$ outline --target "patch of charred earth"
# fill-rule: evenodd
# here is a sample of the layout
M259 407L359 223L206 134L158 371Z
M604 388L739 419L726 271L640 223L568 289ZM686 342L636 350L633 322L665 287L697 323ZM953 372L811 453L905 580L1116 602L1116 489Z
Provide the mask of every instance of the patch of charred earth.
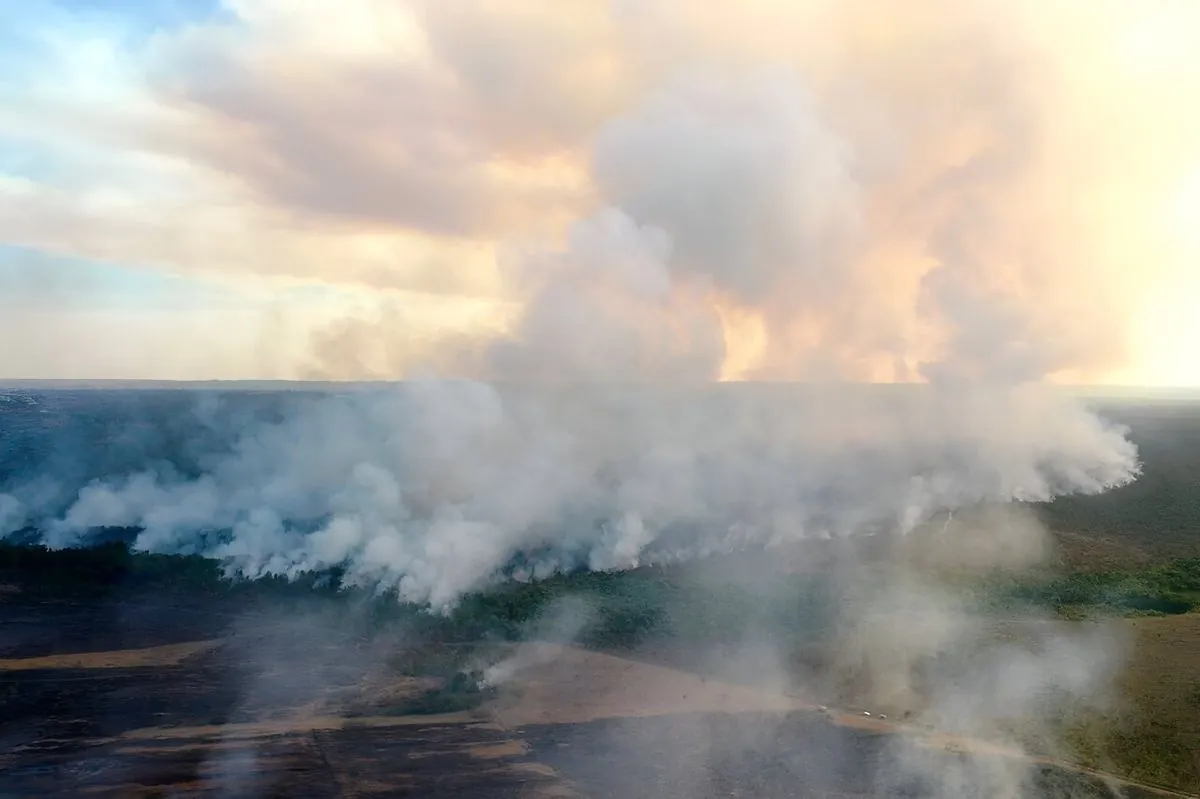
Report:
M114 735L135 727L213 720L229 712L236 699L231 672L234 666L218 658L203 656L178 667L0 669L0 770L36 752L70 751L84 739ZM223 629L222 620L194 606L190 611L144 600L96 603L48 600L27 595L9 596L0 603L0 659L38 658L181 643L209 637Z
M0 603L0 797L83 796L145 797L162 796L346 797L359 796L472 797L564 796L558 779L530 760L525 746L495 725L438 723L435 719L345 719L327 728L312 724L296 705L321 689L356 683L370 659L355 655L352 630L338 639L323 625L321 641L275 616L249 621L244 608L235 618L194 602L190 608L133 597L88 603L9 592ZM124 666L134 650L207 640L215 645L174 661ZM279 719L272 730L248 732L243 723ZM104 666L74 667L81 655ZM316 650L337 648L336 658Z
M102 597L53 597L25 587L20 591L0 594L0 658L18 658L77 652L133 649L221 637L235 616L234 610L228 603L199 596L173 597L149 594Z
M22 671L0 671L0 746L10 749L14 746L68 746L77 739L110 737L140 727L224 723L230 719L240 700L235 667L216 658L201 657L186 665L103 669L38 669Z
M22 763L4 771L0 796L40 797L61 796L165 797L210 796L304 797L408 796L437 798L565 796L558 778L528 756L526 747L500 728L485 724L411 724L357 726L352 723L342 729L306 730L243 739L220 732L176 738L110 740L91 746L86 751L24 758Z

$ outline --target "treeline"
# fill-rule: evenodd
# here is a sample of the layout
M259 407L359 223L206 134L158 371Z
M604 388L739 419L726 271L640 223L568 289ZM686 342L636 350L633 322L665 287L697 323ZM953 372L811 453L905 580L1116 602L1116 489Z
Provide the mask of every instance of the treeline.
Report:
M68 597L94 597L117 593L155 592L168 595L247 596L337 594L339 586L336 574L305 574L295 581L277 577L249 580L226 575L218 561L198 555L159 554L135 551L125 541L112 541L85 548L51 549L41 545L0 541L0 582L19 587L23 592Z
M509 583L466 597L447 618L449 629L465 638L498 637L514 641L533 632L540 638L569 637L573 642L602 649L631 648L648 640L686 642L735 640L752 631L768 630L785 637L812 641L834 616L835 597L831 587L818 580L795 579L785 582L754 586L700 583L677 571L651 568L622 572L579 572L530 583Z
M152 594L165 597L229 600L232 606L250 600L351 603L363 611L362 623L372 630L402 622L417 638L433 643L464 643L484 640L513 641L533 634L545 639L560 636L599 648L632 648L652 636L657 639L712 640L735 637L754 627L809 636L830 616L834 598L832 585L820 580L791 578L755 588L727 583L716 587L700 584L676 570L645 568L624 572L578 572L530 582L506 581L467 596L446 613L433 612L368 588L344 586L338 570L300 575L299 579L265 578L252 581L225 575L221 563L196 555L165 555L134 551L122 540L87 548L58 549L0 541L0 583L19 587L25 596L94 598Z
M831 630L845 589L831 575L787 576L757 583L697 581L684 569L644 568L626 572L579 572L531 582L508 581L467 596L447 613L430 612L367 588L344 587L339 571L302 575L298 579L266 578L252 581L226 575L220 563L197 555L164 555L132 551L125 542L112 542L90 548L53 550L40 546L0 542L0 581L32 594L89 597L138 593L202 596L210 598L355 602L364 606L368 626L381 627L401 620L429 640L449 643L485 640L515 640L535 632L540 638L560 635L601 648L633 647L646 640L715 641L734 638L756 628L810 643ZM1010 578L971 585L982 606L1001 611L1020 605L1044 608L1063 615L1177 614L1200 608L1200 558L1179 559L1138 570L1064 574L1048 578Z

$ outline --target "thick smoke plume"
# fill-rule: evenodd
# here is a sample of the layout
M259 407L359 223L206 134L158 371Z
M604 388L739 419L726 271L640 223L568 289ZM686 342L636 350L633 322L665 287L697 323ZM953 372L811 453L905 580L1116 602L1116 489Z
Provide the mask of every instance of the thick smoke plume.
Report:
M618 569L818 536L909 530L938 511L1007 500L1043 501L1064 493L1104 491L1136 476L1136 453L1120 430L1029 383L1064 365L1059 338L1046 337L980 274L970 224L942 231L955 244L929 275L917 309L934 325L952 319L952 337L920 359L880 328L871 303L880 296L862 252L869 244L851 148L824 122L819 104L793 70L685 73L600 133L593 168L608 205L575 224L563 249L515 254L509 268L529 299L511 333L495 341L454 343L449 357L494 381L414 381L395 388L303 403L287 418L234 431L229 451L208 458L198 478L152 469L105 477L82 487L67 509L47 519L28 485L0 498L8 527L34 523L54 546L78 543L97 527L141 527L137 546L156 551L196 551L222 558L247 575L287 574L344 565L351 581L395 587L405 599L442 606L506 573L541 575L572 568ZM908 363L932 382L923 388L715 386L728 354L720 309L758 309L772 333L772 360L781 357L792 328L806 327L819 345L799 350L795 373L846 379L872 357Z
M197 551L225 559L246 575L294 574L344 565L351 581L396 586L405 599L443 605L486 583L512 564L535 576L570 568L616 569L821 536L909 530L941 509L1014 499L1040 501L1067 492L1097 492L1129 480L1136 470L1135 451L1118 430L1054 397L1033 391L941 396L921 389L798 389L782 387L504 389L481 383L418 382L383 391L312 401L282 421L251 427L196 480L150 470L89 483L61 517L38 522L52 546L78 544L95 527L141 527L137 546L154 551Z
M619 91L590 145L591 197L558 244L514 242L498 263L516 311L495 336L445 336L429 346L386 324L347 326L354 337L323 336L317 366L340 376L373 331L402 362L384 370L433 375L387 387L297 399L279 419L219 417L221 448L195 453L194 468L142 463L75 481L39 474L0 488L0 534L33 527L52 547L84 544L101 528L137 528L139 549L206 554L251 577L341 568L346 579L441 609L500 579L540 577L572 569L617 570L820 539L875 535L897 568L876 581L846 555L846 597L833 658L862 683L854 692L972 735L996 736L1011 712L1040 710L1045 692L1091 697L1107 674L1108 641L1048 634L1029 650L975 642L972 609L906 570L921 560L979 571L1032 559L1046 544L1027 519L1003 516L970 529L928 523L964 510L1106 491L1138 476L1137 452L1121 430L1042 384L1050 377L1089 371L1110 355L1106 274L1085 275L1051 232L1023 204L1029 179L1046 165L1048 133L1014 52L965 9L943 19L919 3L912 39L933 49L938 93L929 93L930 75L892 73L911 53L864 46L861 69L851 69L855 47L809 64L761 67L732 52L683 57L705 37L704 19L680 20L680 38L663 40L671 69L638 48L644 92ZM982 783L995 796L1021 795L1021 772L945 775L945 797ZM645 33L669 3L621 4L616 16ZM428 10L433 46L453 46L456 19ZM761 631L746 676L780 657L770 631ZM918 755L899 750L895 779L937 772ZM533 663L505 662L489 675L499 682ZM738 377L804 380L798 384L718 382ZM559 135L577 127L565 112Z

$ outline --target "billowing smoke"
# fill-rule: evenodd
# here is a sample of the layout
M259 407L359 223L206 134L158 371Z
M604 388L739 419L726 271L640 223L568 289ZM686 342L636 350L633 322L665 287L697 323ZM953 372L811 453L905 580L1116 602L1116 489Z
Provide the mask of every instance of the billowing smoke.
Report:
M352 581L396 586L405 599L442 605L484 584L515 563L535 575L576 567L615 569L820 536L910 529L939 510L1012 499L1039 501L1067 492L1097 492L1129 480L1136 470L1135 451L1118 430L1055 397L1031 390L938 394L922 389L805 389L775 386L498 388L484 383L428 381L307 403L282 421L252 426L196 480L147 471L90 482L61 517L39 521L49 544L74 545L98 527L141 527L137 546L155 551L196 551L227 559L246 575L289 574L345 565ZM14 508L21 494L5 499Z
M843 562L848 589L833 658L864 682L855 692L974 734L996 735L1009 713L1040 709L1043 694L1091 695L1106 672L1107 643L1049 635L1030 651L975 642L971 607L901 568L924 559L982 571L1042 553L1045 542L1027 520L1003 517L966 532L947 522L934 553L905 552L906 538L942 513L1112 489L1138 476L1137 452L1122 430L1043 385L1047 378L1095 367L1111 343L1102 326L1109 284L1098 274L1093 302L1079 300L1080 268L1021 206L1021 185L1043 154L1037 118L998 44L976 27L949 47L935 25L927 32L949 64L945 100L925 95L875 60L860 74L811 81L801 70L723 64L676 69L601 127L592 140L590 172L596 195L557 244L513 245L498 263L517 306L513 322L494 336L448 336L431 347L411 347L385 323L376 326L392 350L434 377L294 402L282 417L221 421L222 448L197 454L191 469L163 462L120 469L75 483L40 474L0 487L0 534L32 526L52 547L85 544L99 528L136 528L139 549L208 555L251 577L341 568L347 582L395 591L400 598L442 609L498 580L535 578L573 569L616 570L819 540L871 535L895 545L897 571L875 581ZM999 778L972 772L948 776L942 795L957 796L965 784L990 784L994 795L1020 795L1021 775L1007 771ZM352 358L334 336L322 337L320 359ZM777 656L768 630L748 672ZM512 660L488 675L500 683L529 664ZM916 754L900 752L904 768L935 774ZM719 382L730 377L798 379L803 383ZM1000 100L970 104L991 90ZM944 138L953 153L932 152Z
M76 544L98 527L141 527L137 546L154 551L195 551L218 557L247 575L285 574L344 566L351 582L395 587L403 598L443 606L505 574L543 575L572 568L617 569L817 537L909 530L940 510L1011 500L1043 501L1064 493L1104 491L1136 476L1136 452L1120 430L1029 382L1064 364L1057 342L992 293L971 250L972 226L959 226L918 305L933 326L952 319L947 347L908 352L854 305L880 296L862 254L867 241L851 150L823 120L818 103L792 70L685 74L600 133L593 168L608 205L573 225L564 249L515 255L509 269L528 299L512 332L497 340L452 346L454 360L493 382L427 380L300 405L284 420L250 424L194 478L155 469L109 476L83 486L69 508L49 519L23 508L29 485L0 497L6 525L34 522L53 546ZM865 358L911 362L932 381L926 387L715 385L727 356L720 309L760 309L768 326L808 326L814 338L797 355L796 374L850 378ZM788 337L772 338L776 361Z

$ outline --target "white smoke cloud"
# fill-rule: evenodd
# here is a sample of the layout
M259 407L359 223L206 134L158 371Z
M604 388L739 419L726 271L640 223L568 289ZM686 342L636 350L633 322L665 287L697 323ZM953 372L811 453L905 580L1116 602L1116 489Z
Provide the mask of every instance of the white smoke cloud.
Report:
M1105 490L1137 475L1136 452L1123 433L1081 409L1027 385L1060 363L1056 341L1019 314L987 313L1010 302L1004 287L979 280L979 260L943 257L925 313L954 317L953 345L925 364L936 384L925 390L702 388L720 375L727 343L715 302L763 314L770 325L810 324L813 332L797 360L824 360L817 374L843 375L845 332L855 353L917 361L922 352L895 351L889 323L854 311L860 301L873 309L888 290L873 285L861 251L863 210L849 148L823 120L821 108L795 71L687 71L600 132L593 167L608 207L577 221L561 251L526 251L505 266L527 300L511 333L478 348L453 348L452 359L505 383L416 381L394 389L300 405L288 420L242 429L233 449L194 480L150 472L113 477L84 487L66 513L42 526L53 545L74 544L97 526L141 527L138 546L157 551L197 551L222 558L248 575L285 574L345 565L351 580L396 588L405 599L445 606L520 559L536 574L572 567L620 568L823 535L913 527L940 509ZM969 225L943 228L968 250L977 231Z
M705 277L721 290L750 305L764 306L784 279L810 289L788 297L794 308L823 300L818 291L827 282L837 282L846 268L847 244L857 231L861 211L858 188L850 172L852 152L821 117L817 102L794 71L774 70L733 77L708 72L686 73L652 97L634 113L610 123L599 135L594 154L595 176L605 196L639 220L669 230L675 244L673 264L678 272Z
M532 297L512 338L494 343L487 354L491 370L506 379L569 380L636 380L652 376L658 381L711 380L719 376L724 350L717 315L699 300L698 293L672 279L668 263L673 240L659 228L641 227L621 210L608 209L574 226L566 254L548 258L534 258L526 278L534 285Z
M252 426L202 478L188 481L147 472L87 485L65 515L46 526L50 544L75 544L91 527L141 527L137 546L156 551L196 551L222 558L246 575L292 574L344 565L353 582L395 587L404 599L444 606L485 585L516 560L537 575L574 567L616 569L821 536L910 528L939 510L1015 498L1037 501L1070 492L1098 492L1130 480L1137 472L1136 452L1117 429L1056 397L1033 389L946 397L920 387L879 393L867 388L809 389L754 385L677 388L625 387L500 388L485 383L431 381L309 402L280 423Z

